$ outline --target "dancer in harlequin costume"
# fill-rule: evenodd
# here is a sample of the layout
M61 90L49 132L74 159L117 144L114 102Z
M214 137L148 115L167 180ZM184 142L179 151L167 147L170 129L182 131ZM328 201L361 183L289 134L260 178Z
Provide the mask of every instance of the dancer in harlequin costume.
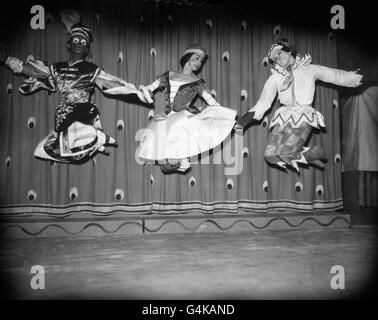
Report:
M14 73L20 74L30 77L24 81L19 90L24 95L28 95L43 89L53 92L59 91L60 95L60 100L56 109L54 130L37 145L34 155L40 158L69 163L81 163L88 159L98 151L106 154L105 145L116 145L116 140L105 134L102 129L99 112L92 100L96 85L102 90L115 87L125 87L136 90L135 86L106 73L93 63L85 60L90 54L90 45L92 41L92 37L90 29L80 24L72 26L67 46L69 53L69 60L65 62L54 63L48 67L39 60L23 62L13 57L8 57L5 63Z
M180 60L181 70L176 72L168 71L163 74L150 85L140 87L143 94L141 101L152 103L152 94L160 90L164 90L166 99L166 112L157 116L152 119L145 130L136 155L143 161L153 163L157 160L163 173L185 172L190 168L189 158L209 150L220 144L231 132L235 123L236 111L222 106L213 98L204 80L197 77L206 58L205 50L198 43L187 47Z
M250 109L244 116L240 118L235 126L236 129L242 129L248 124L260 120L271 106L278 91L278 98L282 106L275 113L270 124L271 131L265 151L265 159L268 163L284 168L288 165L298 171L298 162L306 165L310 164L320 167L324 167L323 163L327 158L321 146L303 147L313 127L317 128L325 126L323 115L312 107L315 90L315 81L319 80L341 86L356 87L361 84L362 75L355 73L311 64L301 59L285 39L281 39L272 45L268 53L269 62L273 65L272 74L266 82L260 97L255 106Z

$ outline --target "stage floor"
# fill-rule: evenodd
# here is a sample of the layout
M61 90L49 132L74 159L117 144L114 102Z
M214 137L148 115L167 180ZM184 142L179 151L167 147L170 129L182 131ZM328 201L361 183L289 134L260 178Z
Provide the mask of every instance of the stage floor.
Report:
M323 299L363 298L368 286L374 289L378 248L377 243L377 228L373 226L354 226L350 229L287 230L271 230L237 233L205 233L161 234L89 237L34 238L9 240L3 243L0 250L2 298L31 299L242 299ZM31 268L35 265L43 266L45 273L45 289L32 290L31 285L32 275ZM331 273L331 268L336 265L342 266L345 272L345 289L331 289L331 278L337 274Z

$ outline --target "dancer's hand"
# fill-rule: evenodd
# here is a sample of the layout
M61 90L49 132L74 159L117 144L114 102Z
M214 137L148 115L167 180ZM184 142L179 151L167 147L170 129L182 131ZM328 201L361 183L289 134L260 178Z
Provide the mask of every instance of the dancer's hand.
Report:
M357 84L356 83L356 87L362 85L362 82L361 81L363 77L363 75L357 73L360 71L360 68L354 71L351 72L355 73L358 77L359 75L359 80Z
M255 112L252 107L250 110L238 119L234 127L235 127L236 130L243 129L249 125L254 124L258 121L257 120L255 116ZM253 111L250 111L251 110Z
M254 107L251 108L247 111L249 112L253 112L254 114L253 118L258 121L262 119L264 115L265 114L260 114L260 112L257 112L254 108Z
M149 88L142 85L140 85L139 88L138 96L139 98L142 102L152 104L153 102L152 96L152 92L149 89Z
M136 89L135 85L131 83L129 83L122 79L121 83L126 87L132 89Z
M8 57L5 62L5 63L14 73L18 73L22 72L22 68L23 62L20 60L14 57Z
M312 57L308 54L306 53L300 60L300 64L302 64L304 66L309 66L307 65L311 64L312 60Z

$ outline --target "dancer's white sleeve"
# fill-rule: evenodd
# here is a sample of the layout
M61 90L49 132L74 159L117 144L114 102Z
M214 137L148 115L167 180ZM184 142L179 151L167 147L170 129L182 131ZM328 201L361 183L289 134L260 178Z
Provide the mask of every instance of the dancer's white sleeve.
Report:
M158 79L156 80L152 83L151 84L146 86L146 87L149 91L153 93L160 85L161 81L162 80Z
M277 94L278 89L277 80L277 76L274 72L268 79L265 83L261 94L255 106L249 109L250 112L254 111L255 112L255 116L253 117L257 120L260 120L264 115L267 110L271 108L273 102Z
M126 81L120 78L105 72L105 71L98 68L92 80L93 81L95 81L96 85L102 90L110 89L120 87L125 87L128 89L132 89L136 90L136 88L134 84L126 82Z
M220 105L214 98L209 91L205 90L202 91L202 96L204 100L205 100L208 105L215 106L220 106Z
M348 71L316 65L309 65L314 74L314 78L325 82L330 83L341 86L352 87L356 87L361 84L361 80L363 76L353 71Z
M42 61L36 60L29 60L25 62L22 61L17 58L13 57L8 57L5 63L13 72L17 74L21 73L26 76L40 79L44 79L50 77L51 75L50 68L43 63Z
M29 95L34 93L42 89L52 92L56 91L54 79L52 71L52 66L48 67L42 61L36 60L29 60L24 62L14 57L8 57L5 63L14 73L23 75L29 77L23 81L19 88L19 92L24 95Z

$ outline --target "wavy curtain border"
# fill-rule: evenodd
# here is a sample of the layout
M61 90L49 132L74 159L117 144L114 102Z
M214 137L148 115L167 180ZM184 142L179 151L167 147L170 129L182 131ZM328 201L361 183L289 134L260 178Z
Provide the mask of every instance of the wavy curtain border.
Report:
M44 216L62 218L74 216L89 215L95 216L138 215L159 214L163 215L199 213L204 214L239 213L245 212L266 213L283 211L288 212L298 212L313 213L314 210L322 212L339 210L343 208L343 198L330 201L322 201L322 200L307 202L288 200L253 201L249 200L225 201L208 203L191 201L187 202L173 203L162 203L162 202L131 204L111 204L81 203L66 205L34 205L24 204L18 205L0 206L0 218L6 218L18 216Z

